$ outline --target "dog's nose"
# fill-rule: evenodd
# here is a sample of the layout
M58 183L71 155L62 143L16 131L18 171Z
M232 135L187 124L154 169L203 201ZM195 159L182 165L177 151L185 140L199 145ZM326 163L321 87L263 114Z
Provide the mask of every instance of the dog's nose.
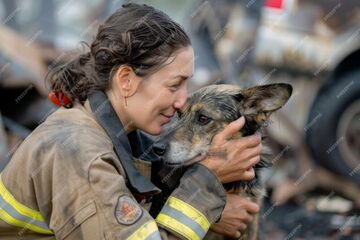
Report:
M161 156L163 156L165 154L166 150L166 145L162 143L156 143L153 145L153 149L156 155Z

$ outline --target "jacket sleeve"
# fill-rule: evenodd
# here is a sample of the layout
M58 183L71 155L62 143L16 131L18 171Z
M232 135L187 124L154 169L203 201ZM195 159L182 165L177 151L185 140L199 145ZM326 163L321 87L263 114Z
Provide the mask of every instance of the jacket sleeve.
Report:
M88 183L93 201L71 217L68 224L60 229L68 228L72 230L55 234L60 239L169 239L203 239L211 224L217 221L220 217L226 201L226 193L222 186L214 175L205 167L201 165L195 165L187 170L181 180L179 187L175 189L156 218L151 217L147 210L137 203L134 197L126 186L125 179L118 171L112 160L103 156L93 160L89 168Z
M180 181L180 185L175 189L167 200L161 211L156 217L156 221L160 227L183 239L203 239L212 224L219 220L226 202L226 193L222 185L214 174L204 166L200 164L196 164L185 172Z

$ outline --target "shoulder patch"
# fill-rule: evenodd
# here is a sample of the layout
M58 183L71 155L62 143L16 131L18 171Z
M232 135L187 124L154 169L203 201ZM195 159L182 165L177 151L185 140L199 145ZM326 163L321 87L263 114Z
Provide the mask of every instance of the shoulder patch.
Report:
M123 195L118 198L118 200L115 209L115 217L117 221L121 224L130 225L134 223L141 217L142 213L142 209L134 199L127 195Z

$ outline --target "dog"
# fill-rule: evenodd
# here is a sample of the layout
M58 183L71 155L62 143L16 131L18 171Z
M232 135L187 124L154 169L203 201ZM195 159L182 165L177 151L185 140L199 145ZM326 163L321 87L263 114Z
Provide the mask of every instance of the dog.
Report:
M244 126L232 139L236 139L253 134L260 129L270 116L274 112L282 107L288 100L292 93L292 89L291 85L283 83L277 83L275 84L263 85L242 89L236 85L211 85L200 89L191 95L182 109L178 111L178 117L168 128L161 138L163 143L166 144L162 152L163 158L167 165L174 167L188 166L202 160L207 156L211 154L210 148L212 140L215 135L223 130L226 125L244 115L246 121ZM254 201L260 204L262 199L265 194L265 190L259 179L260 170L270 165L266 158L269 153L263 145L264 150L261 155L261 161L254 166L255 178L249 181L241 181L232 183L224 184L225 189L250 198ZM257 239L258 225L258 216L255 216L253 222L249 224L241 239Z

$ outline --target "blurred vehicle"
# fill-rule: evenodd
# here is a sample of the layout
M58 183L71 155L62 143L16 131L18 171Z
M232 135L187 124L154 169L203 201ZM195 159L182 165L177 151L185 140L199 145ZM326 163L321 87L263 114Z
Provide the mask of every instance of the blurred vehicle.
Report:
M323 166L341 175L352 179L360 184L360 64L360 1L316 1L268 0L265 8L255 50L255 62L259 65L265 67L284 69L294 74L301 74L307 78L303 81L316 82L298 92L308 113L306 123L302 126L314 160ZM303 92L314 91L314 100L305 97ZM292 116L297 116L295 111Z
M233 1L228 0L221 3L214 1L202 1L198 5L197 16L192 19L193 30L203 42L212 48L222 76L220 82L235 83L243 86L281 81L294 84L295 94L280 115L275 116L274 122L281 121L285 126L280 132L276 125L268 125L268 130L273 138L283 145L283 154L289 149L295 150L299 161L307 157L305 152L310 148L311 158L323 167L360 184L360 64L360 2L355 0L345 1L325 0L314 1L300 0ZM207 72L215 72L211 67Z
M0 170L4 167L19 144L43 119L47 112L51 107L44 97L47 92L43 84L43 80L47 70L44 52L40 50L38 45L34 43L30 45L27 39L14 31L2 25L0 27L0 121ZM8 61L10 58L12 62Z

